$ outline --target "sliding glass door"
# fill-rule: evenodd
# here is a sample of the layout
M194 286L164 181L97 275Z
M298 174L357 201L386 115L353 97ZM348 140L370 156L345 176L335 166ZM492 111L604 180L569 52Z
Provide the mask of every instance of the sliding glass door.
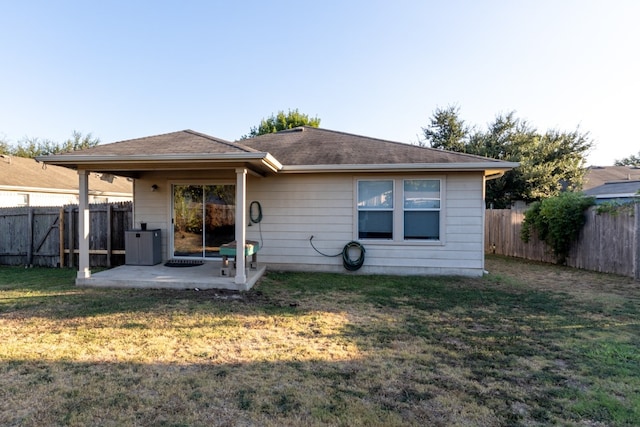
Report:
M173 185L172 199L173 209L173 257L185 257L202 258L219 256L219 246L235 240L235 185Z

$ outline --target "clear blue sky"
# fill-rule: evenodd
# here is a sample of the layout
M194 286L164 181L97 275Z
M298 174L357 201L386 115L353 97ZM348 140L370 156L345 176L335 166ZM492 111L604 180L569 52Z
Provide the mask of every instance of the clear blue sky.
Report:
M640 107L640 1L540 0L470 1L212 1L63 1L0 0L0 139L14 143L26 136L63 142L74 130L95 135L106 143L190 128L229 140L237 139L264 118L280 110L294 109L321 118L321 127L403 142L416 142L435 108L456 104L464 120L483 128L499 114L513 111L541 131L551 128L588 131L597 144L589 158L589 164L606 165L640 151L639 125Z

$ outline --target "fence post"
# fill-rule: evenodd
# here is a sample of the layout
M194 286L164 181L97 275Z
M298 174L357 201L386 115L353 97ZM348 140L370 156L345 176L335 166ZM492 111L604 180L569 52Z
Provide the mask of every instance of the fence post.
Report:
M59 268L63 268L64 266L64 223L65 211L63 206L59 211L59 255Z
M68 212L68 236L69 248L68 267L73 269L74 265L74 249L75 227L73 215L73 206L68 206L69 211Z
M28 209L27 232L27 258L26 262L27 266L31 266L33 262L33 237L34 215L34 211L33 207Z
M640 280L640 203L635 203L635 210L634 214L635 222L635 257L634 264L635 262L634 268L635 280Z
M107 245L106 249L107 253L106 258L107 256L106 263L108 268L112 267L111 266L112 246L112 205L108 203L106 211L106 231L107 235L106 236L106 245Z

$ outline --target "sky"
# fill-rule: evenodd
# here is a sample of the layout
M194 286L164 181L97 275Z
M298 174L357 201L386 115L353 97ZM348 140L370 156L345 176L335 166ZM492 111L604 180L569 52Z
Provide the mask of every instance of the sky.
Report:
M74 130L97 137L105 143L189 129L232 141L246 134L264 118L290 108L321 119L320 127L400 142L417 143L435 110L455 104L464 122L483 130L497 115L512 112L542 132L551 129L588 132L595 146L587 158L588 165L612 165L614 161L640 152L637 118L640 112L640 0L503 0L436 1L422 0L226 1L154 0L66 1L0 0L0 140L14 144L26 137L61 142L71 137Z

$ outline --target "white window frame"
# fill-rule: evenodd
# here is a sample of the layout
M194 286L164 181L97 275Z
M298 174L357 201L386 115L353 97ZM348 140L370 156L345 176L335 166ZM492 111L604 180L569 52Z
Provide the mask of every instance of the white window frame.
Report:
M397 205L396 188L396 180L388 178L382 178L378 179L358 179L355 186L356 196L356 226L356 237L359 237L359 220L360 212L392 212L392 230L391 228L392 238L365 238L362 240L371 240L392 241L396 231L395 230L396 219L395 210ZM361 208L359 205L359 187L360 182L391 182L392 186L392 193L391 208L366 208L368 207Z
M408 241L441 241L442 227L441 228L442 219L442 179L438 178L429 178L425 177L423 178L404 178L402 181L402 221L403 221L402 234L403 240ZM405 215L406 212L438 212L438 239L418 239L414 238L406 239ZM438 181L438 188L439 198L430 198L427 200L438 200L438 208L409 208L405 207L406 195L405 184L409 181Z
M354 220L353 239L376 244L386 245L395 245L400 244L408 246L440 246L445 245L446 241L445 229L446 213L446 177L443 175L405 175L373 176L369 175L367 176L358 176L354 177L353 192L354 190ZM439 222L439 239L404 239L404 180L438 180L440 183L440 208L438 209L440 217ZM358 207L358 183L361 181L393 181L393 230L391 239L359 238L359 214L360 210Z
M228 179L176 179L174 180L167 180L166 182L169 189L166 196L167 216L168 220L167 225L168 243L167 252L170 258L181 259L192 259L195 257L189 257L175 256L174 225L174 206L173 189L175 185L186 186L204 186L227 185L231 185L236 186L236 181ZM207 257L196 258L207 262L212 261L218 261L222 258L220 256L212 257Z
M17 193L18 200L15 204L19 207L25 207L30 206L30 194L28 193Z

